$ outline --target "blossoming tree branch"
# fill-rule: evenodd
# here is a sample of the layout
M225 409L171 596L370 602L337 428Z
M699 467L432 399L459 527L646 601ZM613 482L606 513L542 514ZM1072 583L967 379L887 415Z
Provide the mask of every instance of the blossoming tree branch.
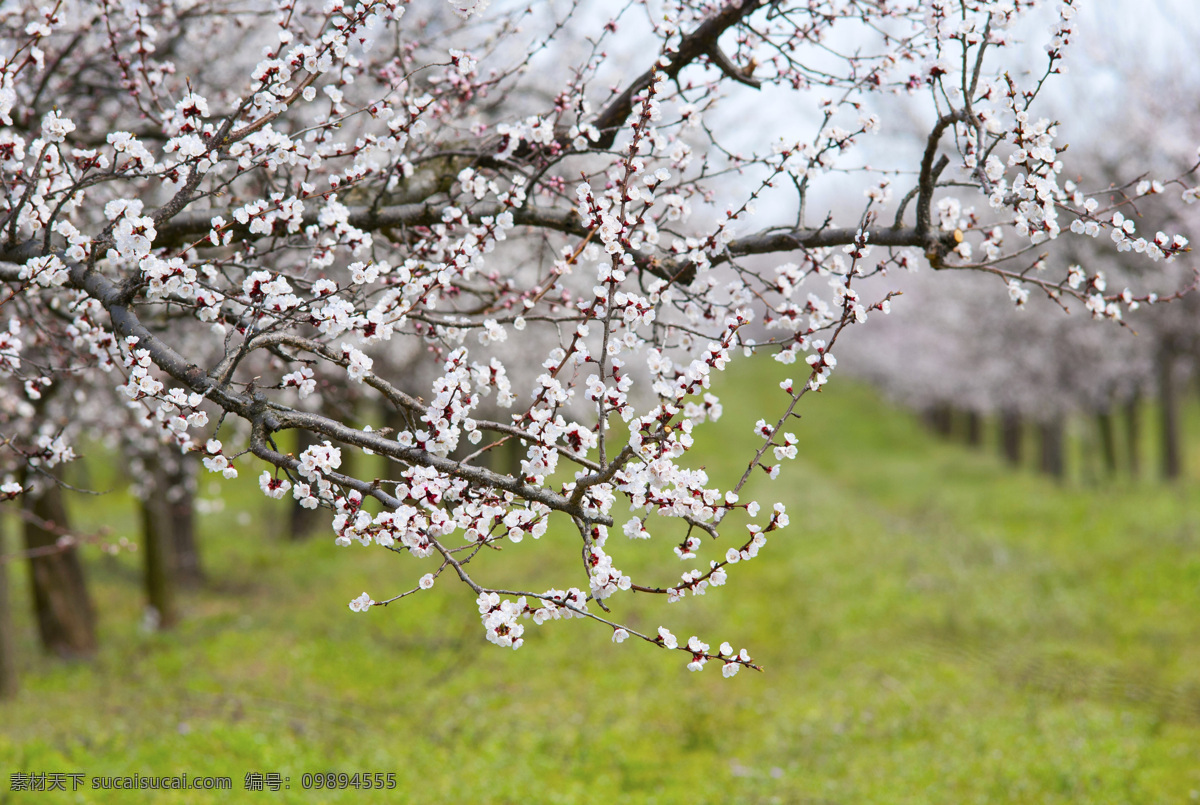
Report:
M1149 194L1195 201L1194 164L1172 177L1132 176L1129 186L1088 188L1063 180L1066 147L1037 95L1069 59L1075 3L933 0L929 2L682 0L573 5L469 0L183 0L49 0L5 5L0 73L0 312L0 399L5 499L53 482L84 434L133 429L195 455L218 477L254 472L265 495L330 510L337 546L374 545L400 555L397 590L351 601L359 612L452 580L470 589L489 641L517 649L529 624L573 617L684 655L693 671L714 660L727 676L757 666L747 650L633 628L620 614L635 593L675 601L735 581L741 563L769 557L769 539L789 522L782 503L751 499L747 485L757 473L774 479L799 446L788 424L802 397L828 381L843 329L889 310L887 287L868 278L924 264L995 274L998 304L1022 304L1032 292L1105 318L1170 297L1106 286L1103 276L1046 258L1050 240L1102 236L1154 264L1187 251L1182 235L1137 232L1137 200ZM719 487L688 455L723 409L709 387L730 362L758 352L796 368L778 388L763 389L745 425L762 439L735 483ZM514 542L529 551L554 523L576 535L580 564L560 589L498 589L488 583L489 548ZM911 164L865 166L863 140L891 136L885 114L904 101L926 122ZM617 567L615 541L652 540L679 569L642 579ZM337 403L347 389L358 389L386 406L393 427L372 430ZM858 200L846 217L810 199L831 181ZM387 477L356 476L348 450L384 457ZM1030 64L1012 31L1043 40L1040 64ZM768 96L793 103L747 119L746 106ZM519 465L508 470L489 459L503 445L519 447ZM290 453L279 441L286 431L306 431L310 446ZM86 414L82 400L119 399Z

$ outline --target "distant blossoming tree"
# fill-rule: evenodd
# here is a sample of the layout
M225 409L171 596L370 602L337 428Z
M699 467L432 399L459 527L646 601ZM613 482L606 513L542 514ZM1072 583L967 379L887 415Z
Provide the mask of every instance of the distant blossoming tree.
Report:
M685 654L692 671L714 660L727 676L757 664L746 650L635 628L617 614L631 590L675 601L723 585L789 521L783 504L750 500L746 484L757 469L774 478L799 447L786 426L801 397L824 384L837 364L832 351L844 328L890 308L886 288L868 297L864 279L921 263L989 272L1002 280L995 304L1072 298L1108 319L1152 299L1042 261L1047 240L1103 235L1152 264L1185 252L1183 236L1139 234L1127 207L1139 193L1194 197L1186 173L1101 201L1066 182L1056 126L1033 106L1043 84L1059 71L1074 37L1072 0L1031 18L1027 0L812 0L637 0L620 6L474 0L171 0L50 0L0 8L0 178L0 370L6 498L19 497L73 459L89 389L117 389L135 415L107 418L117 428L131 421L226 478L253 471L265 495L331 510L337 545L376 545L412 558L413 589L377 602L366 593L349 603L358 612L454 579L471 589L489 641L516 649L529 622L578 617L605 625L617 643L631 637ZM738 412L762 439L736 483L721 488L687 459L722 409L709 384L730 362L755 352L795 366L794 379L761 391L759 412ZM575 529L582 564L561 589L495 589L486 582L488 546L538 540L555 521ZM913 162L863 168L859 142L887 130L875 102L905 97L929 125ZM615 539L663 539L686 569L658 579L633 578L613 561ZM372 430L335 404L344 387L361 388L388 406L391 428ZM862 204L844 220L816 205L828 186L857 186ZM1047 44L1040 65L1006 61L1015 26ZM387 478L345 471L348 450L386 458ZM518 442L519 467L489 469L488 453ZM307 431L311 446L291 454L277 439L283 431ZM394 366L434 366L420 389ZM103 429L103 411L85 420Z

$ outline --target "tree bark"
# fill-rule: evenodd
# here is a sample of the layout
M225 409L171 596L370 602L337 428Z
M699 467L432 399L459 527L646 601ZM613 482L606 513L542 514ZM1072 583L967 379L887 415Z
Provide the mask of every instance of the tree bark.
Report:
M1040 443L1040 467L1043 472L1058 480L1062 480L1065 476L1065 464L1064 425L1063 420L1060 416L1039 425Z
M1023 432L1021 416L1014 410L1008 409L1001 412L1000 419L1000 446L1003 457L1013 466L1020 466L1022 458L1022 442Z
M938 403L926 409L925 418L928 425L938 436L948 437L952 434L953 419L951 406L944 403Z
M169 529L168 540L171 544L172 573L180 588L194 589L202 586L204 579L203 568L196 535L195 500L197 487L197 461L191 456L171 455L165 476L168 486L166 495Z
M1104 475L1111 478L1116 475L1118 467L1115 430L1112 412L1111 408L1104 408L1097 412L1096 421L1100 444L1102 466Z
M1128 470L1131 478L1136 479L1140 474L1140 461L1142 445L1140 413L1141 405L1141 395L1135 393L1133 397L1125 403L1124 415L1127 451Z
M1158 358L1159 401L1162 421L1161 432L1161 471L1164 478L1170 481L1179 478L1182 473L1181 426L1180 422L1178 392L1175 376L1175 356L1169 349L1162 349Z
M75 546L58 547L59 531L67 526L67 514L61 488L49 481L44 481L45 487L35 498L28 492L23 500L26 510L32 517L24 521L24 540L26 550L31 552L29 562L32 595L40 641L45 651L66 659L88 658L97 651L95 614L87 589L83 569Z
M19 679L16 661L16 638L8 587L8 563L2 558L9 552L4 533L0 529L0 700L11 699L17 695L19 684ZM0 519L0 527L4 523Z
M978 412L974 410L968 410L964 412L965 426L965 432L964 436L966 444L971 447L978 448L982 443L982 418Z
M156 629L163 630L173 628L178 622L176 580L174 572L172 527L170 507L159 490L155 490L140 504L143 538L142 545L145 593L148 606L154 611L153 623Z

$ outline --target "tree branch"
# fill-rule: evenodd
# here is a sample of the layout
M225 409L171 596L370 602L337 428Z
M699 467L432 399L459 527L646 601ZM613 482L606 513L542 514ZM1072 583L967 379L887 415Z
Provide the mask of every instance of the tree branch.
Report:
M80 264L71 264L69 268L70 284L97 300L110 314L115 334L121 337L138 337L138 348L148 350L154 364L193 391L204 395L221 408L251 422L264 440L267 433L292 428L303 429L410 464L430 467L451 476L461 478L476 486L507 491L523 499L543 504L552 509L586 521L611 526L613 518L592 512L545 488L529 485L523 479L499 474L485 468L468 465L415 448L406 447L377 433L357 430L329 417L295 410L279 405L269 405L258 395L236 393L220 387L209 374L187 360L150 331L128 307L122 289L94 269ZM371 483L340 475L331 480L370 495L391 506L395 500ZM272 464L291 467L294 460L268 449L264 442L252 450L263 458L269 453Z
M212 229L212 218L219 216L227 221L225 229L245 239L269 236L250 234L249 223L242 224L232 220L232 208L216 209L196 209L181 211L168 221L157 227L156 247L175 247L189 245L193 239L203 239ZM406 227L431 226L444 223L442 215L446 205L418 203L374 208L368 207L350 207L348 221L351 226L366 231ZM495 205L466 211L467 221L478 224L484 217L494 217L506 211L511 212L517 225L530 226L582 236L588 233L575 209L559 210L534 207L526 208L514 208ZM318 224L319 210L311 209L302 214L302 227Z
M640 75L591 122L600 132L600 138L593 146L600 150L610 149L615 141L620 125L631 115L635 97L653 82L656 74L660 72L673 80L683 68L703 55L710 54L717 50L717 41L724 32L744 19L763 5L762 0L731 0L723 9L691 33L683 36L676 51L669 58L668 65L661 67L653 67ZM756 87L757 83L737 71L735 79ZM713 59L718 67L728 74L718 57Z
M940 117L928 137L922 160L918 184L917 213L916 232L927 242L919 245L933 247L937 245L930 237L932 217L931 210L932 198L935 187L938 170L935 166L934 160L941 137L947 128L966 119L963 112L956 111Z

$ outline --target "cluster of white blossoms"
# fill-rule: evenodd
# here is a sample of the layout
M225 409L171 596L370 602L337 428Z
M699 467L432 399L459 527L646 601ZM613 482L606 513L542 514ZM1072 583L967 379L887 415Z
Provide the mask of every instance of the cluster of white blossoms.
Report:
M1019 82L1003 62L1012 27L1033 2L901 2L778 12L773 3L674 3L650 22L644 62L620 77L600 56L625 26L600 24L588 46L576 48L555 4L530 4L527 30L481 0L454 0L428 9L391 0L227 4L197 0L185 15L165 0L112 5L66 0L47 10L20 3L0 10L12 50L0 59L0 173L6 214L0 237L0 423L11 445L6 474L23 462L64 463L82 426L64 400L117 396L129 416L88 415L88 427L136 427L233 480L239 463L266 462L257 482L266 497L329 510L336 545L382 547L412 566L412 589L378 603L365 593L349 604L357 612L431 589L444 572L473 590L488 641L520 648L526 624L576 618L607 625L616 644L631 638L686 654L692 671L719 660L725 676L757 666L745 649L636 631L614 613L651 594L670 602L738 584L738 573L789 520L783 503L760 502L760 480L803 456L802 436L787 430L799 401L831 380L841 333L892 305L877 279L921 262L984 269L1000 277L1017 306L1036 293L1076 300L1096 317L1113 318L1159 297L1109 290L1101 272L1016 265L1025 251L1065 237L1108 235L1119 252L1161 262L1186 253L1183 235L1139 236L1129 202L1166 195L1171 181L1147 178L1124 198L1103 203L1068 182L1058 128L1032 108L1042 81ZM725 456L712 473L694 453L726 411L714 389L729 365L756 352L798 370L741 412L762 440L744 457ZM726 144L722 86L818 91L820 115L806 135ZM872 109L874 93L926 93L935 109L919 164L866 170L855 148L891 125ZM486 568L499 548L552 552L564 546L569 531L576 586L539 592L490 588ZM812 187L865 175L859 210L845 220L809 209ZM1060 71L1077 23L1066 1L1047 35L1046 76ZM874 43L812 71L801 53L850 36ZM662 582L624 571L627 556L658 547L673 569ZM295 430L318 442L288 452ZM376 457L367 473L348 451ZM551 55L571 64L542 70Z
M202 461L205 468L214 473L220 473L227 479L232 479L238 477L238 472L223 452L223 445L219 440L209 439L205 445L205 455Z
M281 499L292 487L291 482L286 478L282 478L274 477L269 471L264 470L260 476L259 481L259 486L262 492L268 497L276 499Z
M480 593L477 602L488 640L502 647L519 648L523 643L524 626L517 620L526 609L526 602L523 596L514 601L502 600L496 592Z
M58 287L66 283L68 279L68 271L66 266L55 254L42 257L31 258L20 271L19 277L23 280L31 280L43 287Z
M154 378L150 371L153 364L150 351L146 349L132 349L137 343L136 337L130 337L126 342L131 349L125 361L125 365L128 370L127 381L120 389L122 393L135 400L148 396L155 396L162 392L164 386L160 381Z
M368 593L364 592L349 603L349 607L352 611L359 612L364 612L377 603L370 597Z

